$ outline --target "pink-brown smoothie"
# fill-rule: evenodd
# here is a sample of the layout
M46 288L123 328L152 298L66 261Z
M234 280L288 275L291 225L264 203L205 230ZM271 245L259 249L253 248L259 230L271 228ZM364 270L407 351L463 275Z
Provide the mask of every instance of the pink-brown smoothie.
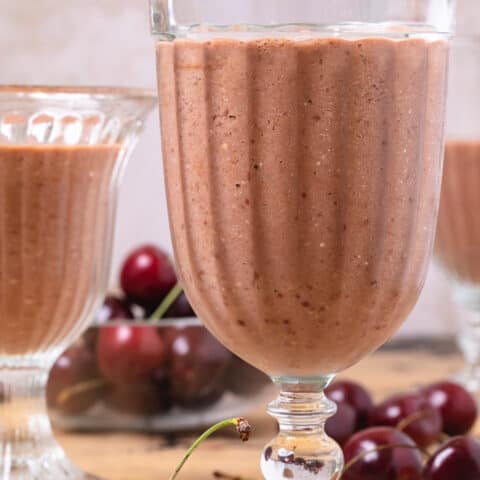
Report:
M229 349L269 374L304 376L331 373L345 369L386 341L402 323L416 301L423 284L433 240L439 194L447 48L446 43L438 40L370 38L353 40L322 38L303 40L274 38L245 40L234 39L182 40L157 44L163 147L171 225L180 278L196 311L210 329Z
M435 248L436 255L448 271L461 282L476 284L480 283L480 141L470 140L449 140L446 144L443 182Z
M33 146L0 145L0 355L21 355L43 351L56 344L77 326L91 307L95 285L103 274L97 267L104 255L100 249L106 233L107 205L111 178L118 153L119 146Z

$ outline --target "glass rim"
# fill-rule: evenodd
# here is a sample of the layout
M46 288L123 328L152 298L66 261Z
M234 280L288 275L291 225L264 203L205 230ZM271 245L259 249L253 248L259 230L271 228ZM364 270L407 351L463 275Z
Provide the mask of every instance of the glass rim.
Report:
M65 85L61 86L53 85L30 85L12 84L10 85L0 85L0 98L17 99L43 100L46 99L76 99L111 100L156 101L157 97L157 92L153 89L132 87L104 86L71 86Z
M151 33L156 39L170 40L200 35L216 35L220 37L223 34L297 34L328 34L329 36L343 38L350 36L357 38L370 36L402 39L409 38L431 36L448 38L454 35L453 30L442 30L436 29L431 25L423 23L411 23L398 21L376 22L353 22L349 21L336 23L294 23L260 24L245 23L231 24L211 24L207 23L187 24L172 24L168 30L161 30L156 19L151 18Z
M198 317L192 317L170 318L167 317L154 321L147 319L114 319L110 320L106 323L99 324L94 322L90 325L90 328L100 329L118 326L143 327L160 328L167 328L176 327L180 328L189 327L202 327L206 328Z

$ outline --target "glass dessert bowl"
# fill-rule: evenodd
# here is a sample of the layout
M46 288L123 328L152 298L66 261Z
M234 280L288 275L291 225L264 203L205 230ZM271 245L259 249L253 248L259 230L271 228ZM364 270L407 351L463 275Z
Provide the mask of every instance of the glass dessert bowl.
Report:
M334 376L383 344L397 330L415 304L423 284L433 243L440 186L448 47L449 2L407 1L335 2L264 1L259 9L258 2L242 1L238 10L215 8L214 1L192 2L151 0L153 33L156 37L163 154L171 229L179 278L192 305L210 331L235 354L270 375L281 391L268 410L279 422L280 434L265 448L260 462L264 478L338 479L343 465L342 451L324 432L325 421L336 409L323 392Z
M158 324L136 321L111 321L107 324L90 328L81 339L60 356L50 373L47 389L47 400L54 426L68 430L134 430L156 432L169 432L201 428L226 418L247 414L272 396L272 384L267 376L244 362L218 343L196 318L162 319Z
M0 284L0 379L2 390L0 402L1 445L0 468L3 477L11 480L46 479L73 479L92 478L73 466L54 439L46 412L45 393L48 371L57 357L82 331L101 302L107 286L117 189L126 162L135 144L147 113L155 106L156 96L153 92L134 89L56 87L0 86Z

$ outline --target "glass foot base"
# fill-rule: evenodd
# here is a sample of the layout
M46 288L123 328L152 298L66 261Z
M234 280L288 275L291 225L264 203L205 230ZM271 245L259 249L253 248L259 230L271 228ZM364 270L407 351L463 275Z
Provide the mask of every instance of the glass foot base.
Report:
M0 382L1 386L0 399L0 480L98 480L95 476L84 473L69 460L53 435L48 415L46 411L45 392L45 387L48 375L47 367L2 367L0 362ZM50 363L48 359L39 362L46 365Z
M341 472L341 459L338 460L338 465L325 465L322 461L316 460L287 463L270 459L268 461L262 457L261 464L261 470L263 475L266 480L283 480L287 479L302 480L336 480L340 478Z
M101 480L99 477L83 472L66 457L61 449L43 457L28 460L16 461L9 459L8 452L5 452L0 466L2 480L97 480Z

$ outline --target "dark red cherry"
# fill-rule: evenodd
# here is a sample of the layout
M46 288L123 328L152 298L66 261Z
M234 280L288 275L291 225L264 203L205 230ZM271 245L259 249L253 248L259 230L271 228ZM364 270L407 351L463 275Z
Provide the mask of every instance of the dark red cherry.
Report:
M91 407L99 399L105 388L104 382L98 370L95 355L83 342L79 342L66 350L56 361L50 372L47 387L47 402L49 407L65 414L72 415L83 413ZM91 386L89 388L81 389L76 393L62 398L61 393L79 385Z
M105 299L103 304L97 312L93 322L94 326L85 331L82 338L86 345L93 351L95 351L98 339L98 327L112 320L126 320L133 319L134 315L130 304L124 299L109 294Z
M356 432L357 414L353 407L346 403L342 402L337 404L337 413L326 421L326 433L341 445L342 445Z
M182 291L167 311L164 316L166 318L173 318L192 317L196 316L184 292Z
M138 383L150 379L156 370L164 367L167 357L167 349L164 341L158 334L157 326L117 325L110 326L106 325L100 329L97 348L97 359L100 370L105 378L116 384Z
M350 438L343 448L346 466L354 459L359 458L350 467L345 470L341 480L421 480L422 464L422 457L411 438L404 433L390 427L374 427L359 432Z
M328 398L336 403L348 403L355 411L357 416L356 431L366 427L368 424L368 418L370 413L373 408L373 401L367 390L362 386L354 382L343 380L337 380L324 391Z
M204 327L196 326L172 329L170 333L170 349L169 358L173 400L177 404L189 408L199 408L215 402L223 393L225 389L225 375L233 355L215 339Z
M110 320L123 319L133 319L134 317L130 304L124 299L119 298L112 295L108 295L105 299L103 304L98 311L95 317L94 323L97 325L102 325L106 323Z
M394 395L375 407L370 416L370 422L371 426L383 426L400 427L420 446L425 447L437 440L441 432L442 421L439 411L431 406L425 398L418 393Z
M166 295L176 283L176 277L174 269L167 254L157 247L152 245L145 245L135 250L128 256L123 265L121 272L121 284L122 288L129 300L142 306L149 310L158 306Z
M473 438L465 436L460 437L456 437L450 440L434 453L425 466L423 474L423 480L480 480L480 442Z
M442 430L449 435L459 435L467 433L473 426L477 417L477 407L476 402L472 395L465 389L461 386L452 382L445 381L439 382L425 388L423 392L432 406L441 412L443 426Z

